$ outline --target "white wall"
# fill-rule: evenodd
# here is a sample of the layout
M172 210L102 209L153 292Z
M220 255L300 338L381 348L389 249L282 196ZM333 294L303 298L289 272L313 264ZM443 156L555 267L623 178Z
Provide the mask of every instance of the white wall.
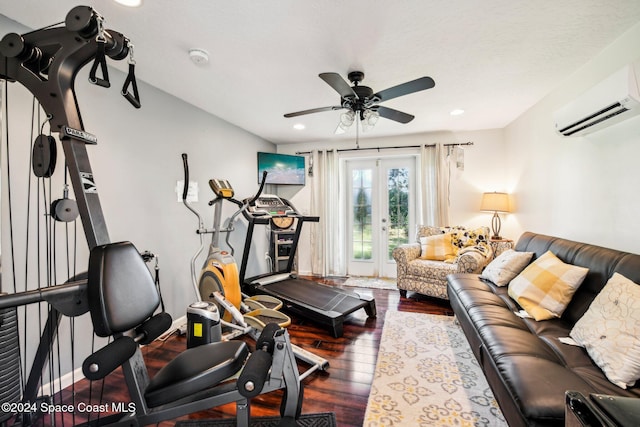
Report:
M517 196L518 204L516 215L518 231L529 230L632 252L640 254L640 221L640 202L637 196L640 171L636 163L640 155L640 116L588 136L567 138L557 136L554 131L553 111L568 102L612 73L640 58L640 27L639 23L559 85L555 90L505 129L509 189Z
M479 212L482 193L486 191L507 191L504 133L502 130L484 130L468 132L437 132L394 137L385 137L361 140L360 147L411 146L436 143L449 144L473 142L474 146L464 147L465 157L464 171L457 170L453 164L451 175L450 214L451 225L465 225L473 227L484 225L490 226L491 214ZM355 148L355 143L343 140L339 141L324 141L300 144L278 144L278 152L290 154L318 149L332 149ZM307 177L307 185L303 188L297 187L289 188L284 186L278 189L280 195L289 198L302 213L317 214L310 211L311 183L314 177ZM311 272L310 249L310 236L303 228L298 250L298 269L303 275ZM503 236L514 238L511 214L503 218ZM379 153L363 150L362 156L391 154L383 150ZM357 155L349 151L350 156Z
M111 241L130 240L140 251L148 250L159 256L161 286L168 312L175 318L183 316L187 307L195 298L190 276L190 260L199 244L196 218L177 199L175 189L177 181L183 179L181 152L188 153L192 181L198 181L200 201L192 205L204 216L206 227L210 227L214 212L207 204L214 196L208 185L209 178L228 178L235 189L237 198L249 197L257 190L256 151L275 151L275 145L243 130L144 83L144 75L137 76L143 108L136 110L119 94L125 75L110 68L111 89L103 89L87 82L89 65L78 75L76 89L85 129L98 137L98 145L87 147ZM26 188L31 175L29 155L32 95L17 83L10 83L9 88L9 121L13 208L15 261L18 280L25 281ZM13 292L10 261L5 145L2 141L2 226L3 290ZM87 313L76 321L76 367L89 354L91 331L90 321ZM264 256L268 242L256 236L256 248L249 263L248 275L268 272ZM64 160L60 143L56 173L52 181L53 198L61 197ZM235 248L238 261L242 253L246 225L243 220L237 222L231 241ZM78 271L86 271L87 251L82 227L78 224ZM32 282L35 275L35 227L31 226L30 277ZM0 15L0 27L3 32L25 31ZM58 256L62 259L64 226L57 224ZM27 341L28 355L32 354L38 338L32 335ZM225 204L223 220L235 210L235 205ZM63 373L70 369L68 356L62 358ZM66 280L66 268L59 268L58 281ZM35 190L32 199L31 224L35 214ZM61 336L67 336L68 321L64 321ZM203 261L202 256L197 265L198 271ZM65 341L61 348L69 349Z

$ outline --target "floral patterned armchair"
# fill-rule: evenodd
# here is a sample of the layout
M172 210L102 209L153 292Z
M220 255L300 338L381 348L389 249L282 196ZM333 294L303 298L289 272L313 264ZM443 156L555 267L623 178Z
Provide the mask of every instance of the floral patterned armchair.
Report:
M483 269L493 258L493 251L489 241L489 227L482 227L471 230L464 227L445 227L417 226L416 243L403 244L394 249L393 254L397 267L397 286L402 297L406 297L407 291L411 291L437 298L448 299L446 276L453 273L480 273ZM428 246L437 240L437 249Z

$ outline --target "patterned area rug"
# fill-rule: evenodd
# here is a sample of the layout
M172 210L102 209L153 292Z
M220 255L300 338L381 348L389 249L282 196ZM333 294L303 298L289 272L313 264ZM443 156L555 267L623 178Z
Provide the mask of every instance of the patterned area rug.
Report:
M343 284L343 286L356 287L368 288L383 289L388 289L397 290L397 284L396 279L392 278L371 277L359 276L350 276Z
M364 426L507 426L493 395L461 329L453 317L418 313L387 311L385 319L374 379L365 415Z

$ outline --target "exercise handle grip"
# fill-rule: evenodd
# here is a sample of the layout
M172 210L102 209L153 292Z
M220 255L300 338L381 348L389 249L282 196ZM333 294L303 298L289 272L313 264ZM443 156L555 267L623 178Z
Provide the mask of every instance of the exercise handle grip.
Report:
M83 362L82 369L84 376L91 381L102 379L133 356L138 346L132 337L123 336L110 343L101 349L92 354Z
M272 355L268 352L257 350L250 357L246 363L238 379L238 392L245 397L250 398L254 397L260 394L268 377L269 372L272 362Z
M137 83L135 76L135 66L132 62L129 65L129 72L127 77L125 81L121 92L124 97L137 109L141 108L141 104L138 90ZM129 92L129 86L131 86L133 93Z
M182 196L182 200L186 202L188 192L189 180L189 171L187 154L186 153L182 153L183 164L184 174L184 183Z

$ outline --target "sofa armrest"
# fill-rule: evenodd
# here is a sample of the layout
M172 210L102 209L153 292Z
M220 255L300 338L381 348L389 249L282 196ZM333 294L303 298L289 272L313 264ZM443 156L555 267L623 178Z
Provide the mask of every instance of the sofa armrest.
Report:
M403 244L398 246L393 250L392 255L394 259L397 263L408 264L409 262L419 258L421 251L421 247L419 243L409 243L407 244Z
M405 275L407 270L408 264L419 257L421 252L421 247L419 243L408 243L397 246L393 251L392 256L396 262L398 275L401 276Z
M477 274L481 272L484 268L491 261L493 253L490 249L488 252L483 253L479 251L472 250L468 250L459 255L456 261L458 273L470 273Z

